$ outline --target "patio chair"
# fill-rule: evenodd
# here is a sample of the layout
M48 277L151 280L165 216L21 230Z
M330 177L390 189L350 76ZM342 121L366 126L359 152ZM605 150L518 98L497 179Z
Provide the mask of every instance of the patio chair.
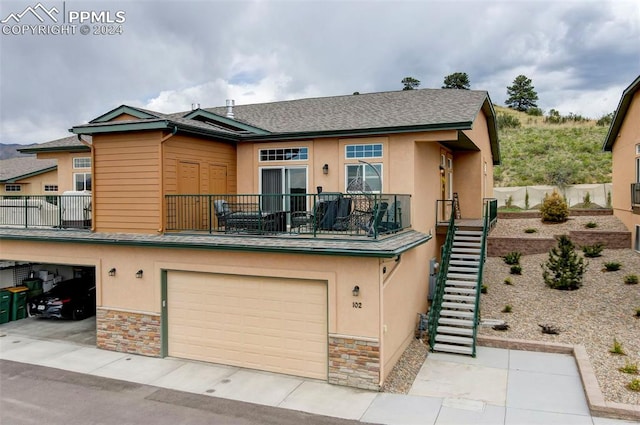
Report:
M215 214L217 218L218 222L218 227L225 227L227 218L232 212L227 201L225 200L219 199L214 201L214 206Z

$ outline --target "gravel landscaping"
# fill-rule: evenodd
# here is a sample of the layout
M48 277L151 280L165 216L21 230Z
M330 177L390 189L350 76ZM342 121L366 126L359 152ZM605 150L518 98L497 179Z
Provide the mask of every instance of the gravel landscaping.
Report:
M548 259L548 254L529 255L521 257L522 275L511 275L508 265L499 257L488 258L485 266L484 283L488 288L487 294L481 296L481 319L502 319L510 326L507 331L498 331L488 327L480 327L479 334L507 338L583 345L586 349L603 393L607 401L640 405L640 393L627 389L626 385L634 378L640 379L640 375L631 375L617 370L630 363L640 366L640 318L635 317L636 309L640 309L640 284L630 285L624 283L624 277L631 274L640 275L640 255L630 249L609 250L605 249L601 257L586 259L588 265L581 288L574 291L563 291L548 288L543 281L541 265ZM539 219L504 219L499 221L492 235L521 237L525 238L555 235L582 229L587 222L597 222L597 230L625 231L624 226L612 216L574 217L565 224L543 225ZM427 353L427 346L415 339L392 371L383 388L387 392L407 393ZM621 270L610 272L603 271L605 261L622 263ZM556 335L542 333L541 325L551 325L560 331ZM620 343L625 355L609 353L614 345L614 339ZM531 234L524 233L525 228L537 228L538 232ZM502 313L506 304L512 307L512 313ZM508 285L503 282L509 276L513 285Z

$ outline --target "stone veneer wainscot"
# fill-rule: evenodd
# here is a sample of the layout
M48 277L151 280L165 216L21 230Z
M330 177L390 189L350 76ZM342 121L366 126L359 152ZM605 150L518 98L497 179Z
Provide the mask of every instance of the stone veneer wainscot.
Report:
M97 334L96 343L98 348L114 351L156 357L161 357L161 322L159 314L153 314L98 308L96 322Z
M346 336L333 336L329 335L329 366L328 383L371 390L379 391L380 371L380 348L379 341L371 338L362 338Z

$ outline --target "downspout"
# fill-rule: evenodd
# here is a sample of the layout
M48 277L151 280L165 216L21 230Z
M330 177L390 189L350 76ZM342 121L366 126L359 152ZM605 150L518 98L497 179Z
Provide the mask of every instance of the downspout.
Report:
M96 213L95 190L93 190L95 186L95 174L94 170L95 160L95 152L93 146L91 141L91 143L82 139L81 134L77 134L77 138L79 142L88 147L89 147L91 156L91 177L92 181L91 200L91 232L95 232L96 224Z
M164 193L164 151L163 146L165 141L172 137L176 134L178 130L175 124L171 132L160 139L159 147L158 152L159 150L159 188L160 186L159 196L160 198L159 205L161 205L161 218L160 225L158 229L158 233L161 234L164 232L166 225L165 221L166 217L165 218L166 203Z
M393 260L396 264L388 276L386 276L386 266L383 265L390 260L381 260L380 263L383 264L382 275L380 280L379 291L380 308L379 315L381 319L379 333L380 331L379 346L380 378L378 386L381 388L384 383L384 363L382 360L384 357L384 353L383 344L386 327L384 323L384 290L387 280L394 275L396 270L397 270L401 260L401 253Z

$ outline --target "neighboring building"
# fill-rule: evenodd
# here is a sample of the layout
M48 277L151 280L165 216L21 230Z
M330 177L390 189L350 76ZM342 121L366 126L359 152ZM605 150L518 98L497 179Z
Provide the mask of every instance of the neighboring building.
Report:
M79 138L51 142L28 149L39 157L58 158L61 189L78 183L73 167L76 157L87 158L93 183L91 232L0 228L4 260L95 267L97 289L97 345L101 348L153 356L173 356L309 377L361 388L378 389L414 335L419 313L426 312L430 278L445 237L436 230L452 209L443 201L457 194L462 218L481 219L485 199L492 196L494 165L500 163L495 115L488 93L482 91L425 89L201 109L175 114L163 114L124 105L72 130Z
M603 149L612 152L612 205L615 215L622 221L632 234L632 241L633 249L640 252L640 124L640 76L623 91L622 96L607 135L604 142Z
M56 161L53 159L38 159L34 156L30 157L18 157L2 160L0 160L0 196L11 196L40 195L58 195L57 170Z

